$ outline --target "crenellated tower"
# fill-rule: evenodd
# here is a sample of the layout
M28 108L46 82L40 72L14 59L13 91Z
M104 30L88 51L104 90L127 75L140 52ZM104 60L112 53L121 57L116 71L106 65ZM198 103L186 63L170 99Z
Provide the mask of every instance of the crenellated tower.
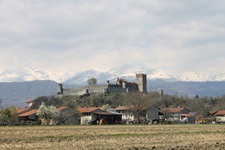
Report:
M142 92L147 92L147 76L148 75L144 74L140 73L142 74L136 74L136 82L138 86L139 91Z

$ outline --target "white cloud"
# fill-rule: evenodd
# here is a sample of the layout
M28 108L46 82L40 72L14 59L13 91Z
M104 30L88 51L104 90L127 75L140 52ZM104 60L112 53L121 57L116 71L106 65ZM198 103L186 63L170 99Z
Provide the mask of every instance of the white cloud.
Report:
M12 66L20 65L30 62L36 64L39 68L61 70L77 70L92 69L96 68L105 70L116 65L125 64L140 64L165 71L170 74L176 74L188 71L217 72L223 70L224 62L220 60L225 59L225 51L223 50L225 38L225 2L221 1L213 2L208 0L195 2L187 1L169 1L165 0L153 1L140 0L140 1L127 0L123 1L110 1L96 0L98 1L66 0L62 1L56 0L0 0L0 56L2 69Z

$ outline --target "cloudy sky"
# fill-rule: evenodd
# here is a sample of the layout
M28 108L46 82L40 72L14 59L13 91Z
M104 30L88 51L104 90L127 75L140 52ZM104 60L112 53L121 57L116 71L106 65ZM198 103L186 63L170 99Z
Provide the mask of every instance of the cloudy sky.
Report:
M184 72L191 71L207 73L224 72L225 64L225 0L219 0L216 1L208 0L138 0L45 0L0 0L0 71L7 68L21 66L30 62L40 69L47 70L46 69L79 71L89 69L107 70L110 68L126 64L135 64L144 66L148 68L159 69L169 74L179 74Z

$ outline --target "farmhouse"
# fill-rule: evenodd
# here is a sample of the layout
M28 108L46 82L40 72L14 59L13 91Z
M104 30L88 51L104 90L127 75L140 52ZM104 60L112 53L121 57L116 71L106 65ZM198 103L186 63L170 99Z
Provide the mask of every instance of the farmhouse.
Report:
M151 105L152 106L146 106L142 111L141 115L142 119L150 123L151 121L151 123L156 120L159 120L159 108L155 106ZM114 109L117 111L117 112L122 114L122 120L126 122L127 123L129 123L135 121L134 113L133 113L135 108L132 106L120 106Z
M78 124L79 122L78 118L78 114L76 113L74 109L67 107L59 107L61 108L57 108L57 109L60 113L59 119L55 122L58 124ZM25 108L17 108L17 114L19 123L20 122L29 123L33 123L38 121L38 116L36 115L38 111L37 109ZM54 124L53 121L52 124Z
M117 112L122 114L122 121L124 121L128 123L134 121L134 116L132 110L133 107L131 106L120 106L114 109L117 111Z
M69 89L63 89L63 85L62 84L58 84L58 91L57 96L77 95L89 95L92 93L96 93L105 94L113 92L127 92L132 91L147 92L147 85L146 87L147 81L147 75L145 74L136 74L136 83L134 82L129 82L123 79L118 78L116 84L112 84L108 81L106 81L106 84L100 85L92 85L75 88Z
M81 113L80 124L84 125L87 124L98 124L102 122L104 125L104 123L107 124L115 124L120 122L121 120L121 114L116 113L112 112L106 111L101 110L99 107L95 107L83 108L81 107L76 109Z
M38 118L36 114L38 111L37 109L23 108L22 109L18 108L16 109L19 122L33 122L37 120Z
M191 114L189 110L185 108L163 108L159 111L163 114L162 118L169 120L167 121L177 122L190 123L194 123L195 121L195 117Z
M218 111L213 115L216 116L216 122L219 123L225 123L225 110L220 110Z

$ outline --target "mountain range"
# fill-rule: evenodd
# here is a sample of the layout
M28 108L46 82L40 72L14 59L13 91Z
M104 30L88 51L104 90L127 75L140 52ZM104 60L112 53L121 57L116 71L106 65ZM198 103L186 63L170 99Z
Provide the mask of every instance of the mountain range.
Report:
M113 81L118 78L124 78L128 80L133 80L136 73L146 73L149 80L162 79L166 81L193 81L197 82L214 81L225 81L225 73L199 73L188 71L190 72L185 72L181 74L172 76L160 70L156 69L149 69L141 66L133 65L129 65L129 64L109 69L108 71L97 71L92 69L81 72L76 72L60 71L51 70L49 71L38 69L31 64L29 64L19 68L11 68L1 71L0 72L0 82L21 82L25 81L44 80L52 80L58 82L69 84L84 84L88 79L93 77L96 78L99 83L103 83L107 80L111 80Z
M2 100L4 106L14 105L19 106L23 106L25 101L29 99L33 99L39 96L48 96L53 95L57 93L57 84L62 82L65 88L87 85L87 80L91 78L97 78L97 84L105 84L106 80L110 80L110 83L115 83L118 78L122 78L127 80L131 82L135 82L135 73L143 73L147 74L147 87L148 91L158 91L159 89L163 89L165 94L170 94L192 96L198 95L201 96L219 96L225 94L225 73L215 74L199 74L192 72L188 72L176 77L172 77L162 71L155 69L147 69L143 67L131 65L126 65L109 69L108 71L103 71L89 70L82 72L78 73L74 73L50 71L44 71L36 68L31 65L28 65L23 67L15 69L9 69L5 70L0 73L0 100Z

